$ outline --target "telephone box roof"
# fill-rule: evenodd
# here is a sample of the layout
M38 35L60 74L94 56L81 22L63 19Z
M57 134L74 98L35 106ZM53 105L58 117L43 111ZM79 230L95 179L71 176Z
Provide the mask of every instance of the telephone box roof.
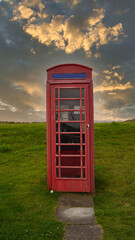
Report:
M63 64L57 65L47 69L47 71L49 71L53 69L54 69L61 67L72 66L76 67L74 66L79 67L85 68L89 70L91 70L93 69L84 65L71 63L67 63L69 64Z

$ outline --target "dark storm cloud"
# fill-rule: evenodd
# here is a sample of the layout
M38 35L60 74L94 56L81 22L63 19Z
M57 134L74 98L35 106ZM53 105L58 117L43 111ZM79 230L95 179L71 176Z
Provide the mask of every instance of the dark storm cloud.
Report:
M134 54L134 43L135 37L133 23L134 25L134 5L133 1L104 1L75 0L71 1L53 0L48 1L34 0L15 1L0 1L0 54L1 58L0 63L0 120L27 121L45 121L45 95L46 69L54 65L63 63L72 62L88 65L94 69L93 75L95 92L95 119L103 121L108 120L123 120L127 118L134 118L134 82L135 74L134 65L135 61Z

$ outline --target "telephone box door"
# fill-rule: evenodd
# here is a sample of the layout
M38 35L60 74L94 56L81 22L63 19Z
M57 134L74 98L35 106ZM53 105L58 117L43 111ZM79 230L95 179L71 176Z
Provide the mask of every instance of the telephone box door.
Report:
M61 85L55 84L57 85L51 85L51 125L52 147L52 189L56 191L83 192L90 192L90 149L89 136L90 132L89 119L89 84L65 84Z

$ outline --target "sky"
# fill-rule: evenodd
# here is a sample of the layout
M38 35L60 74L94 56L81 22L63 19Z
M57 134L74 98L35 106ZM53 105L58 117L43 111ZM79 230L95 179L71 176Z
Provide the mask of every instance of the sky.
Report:
M122 121L135 118L135 1L131 0L43 0L24 0L20 1L14 0L0 0L0 121L31 122L42 122L46 121L46 80L47 78L46 69L59 64L70 63L81 64L93 68L94 100L94 120L100 122Z

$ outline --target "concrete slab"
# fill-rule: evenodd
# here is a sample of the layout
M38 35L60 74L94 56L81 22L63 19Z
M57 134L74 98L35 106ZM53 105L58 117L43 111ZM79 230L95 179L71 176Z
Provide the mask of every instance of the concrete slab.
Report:
M67 225L66 228L64 239L65 240L97 240L101 238L102 234L102 230L100 226L98 225L91 226L89 225Z
M101 238L102 234L102 229L99 224L98 226L95 220L94 207L93 199L89 193L61 193L61 194L58 201L58 206L56 210L56 214L59 220L65 223L66 223L65 231L64 240L97 240Z
M67 207L92 207L94 208L93 200L90 194L88 193L61 193L61 195L58 201L58 205Z
M65 222L65 223L76 224L95 224L94 212L94 208L92 207L74 207L70 208L61 207L57 208L56 213L56 214L59 220Z

